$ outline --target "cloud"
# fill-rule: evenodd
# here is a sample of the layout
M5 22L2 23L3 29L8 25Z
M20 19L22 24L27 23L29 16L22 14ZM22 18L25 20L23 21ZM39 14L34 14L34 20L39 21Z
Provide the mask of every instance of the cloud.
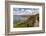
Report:
M17 9L15 8L13 12L13 15L33 15L33 14L38 13L38 10L32 10L29 8L27 9L27 8L17 8ZM32 14L32 13L34 13ZM37 11L37 12L36 11Z

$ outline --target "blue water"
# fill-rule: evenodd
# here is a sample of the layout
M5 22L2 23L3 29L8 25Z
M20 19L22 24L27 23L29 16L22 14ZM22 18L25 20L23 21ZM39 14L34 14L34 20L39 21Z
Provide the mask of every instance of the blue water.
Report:
M14 14L13 19L13 24L17 24L15 23L20 22L27 20L24 18L19 16L15 16Z

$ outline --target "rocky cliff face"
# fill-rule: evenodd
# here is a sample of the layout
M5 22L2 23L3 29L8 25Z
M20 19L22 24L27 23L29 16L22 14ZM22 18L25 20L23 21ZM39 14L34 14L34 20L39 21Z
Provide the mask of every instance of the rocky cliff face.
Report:
M30 15L26 16L27 17L27 21L32 21L32 26L37 27L39 26L39 14L35 14L37 15L28 16ZM26 25L29 26L31 25Z
M34 27L38 27L39 25L39 14L35 14L37 15L33 15L28 18L28 20L30 20L34 22L32 23Z

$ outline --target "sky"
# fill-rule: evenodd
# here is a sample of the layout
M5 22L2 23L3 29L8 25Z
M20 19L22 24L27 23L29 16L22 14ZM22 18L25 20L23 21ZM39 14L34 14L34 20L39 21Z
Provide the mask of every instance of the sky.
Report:
M35 12L36 13L38 13L39 9L40 8L13 8L13 14L16 15L22 15L31 14Z

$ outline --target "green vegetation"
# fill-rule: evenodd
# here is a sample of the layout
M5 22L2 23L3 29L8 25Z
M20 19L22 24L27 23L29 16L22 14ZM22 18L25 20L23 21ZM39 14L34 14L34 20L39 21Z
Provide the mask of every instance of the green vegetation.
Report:
M32 21L26 21L22 22L19 22L15 24L14 23L14 27L32 27L33 26Z
M37 16L37 20L39 21L39 14L35 14L37 15L30 16L30 18L28 18L28 20L21 22L19 22L13 25L14 28L19 28L22 27L20 28L25 27L33 27Z

